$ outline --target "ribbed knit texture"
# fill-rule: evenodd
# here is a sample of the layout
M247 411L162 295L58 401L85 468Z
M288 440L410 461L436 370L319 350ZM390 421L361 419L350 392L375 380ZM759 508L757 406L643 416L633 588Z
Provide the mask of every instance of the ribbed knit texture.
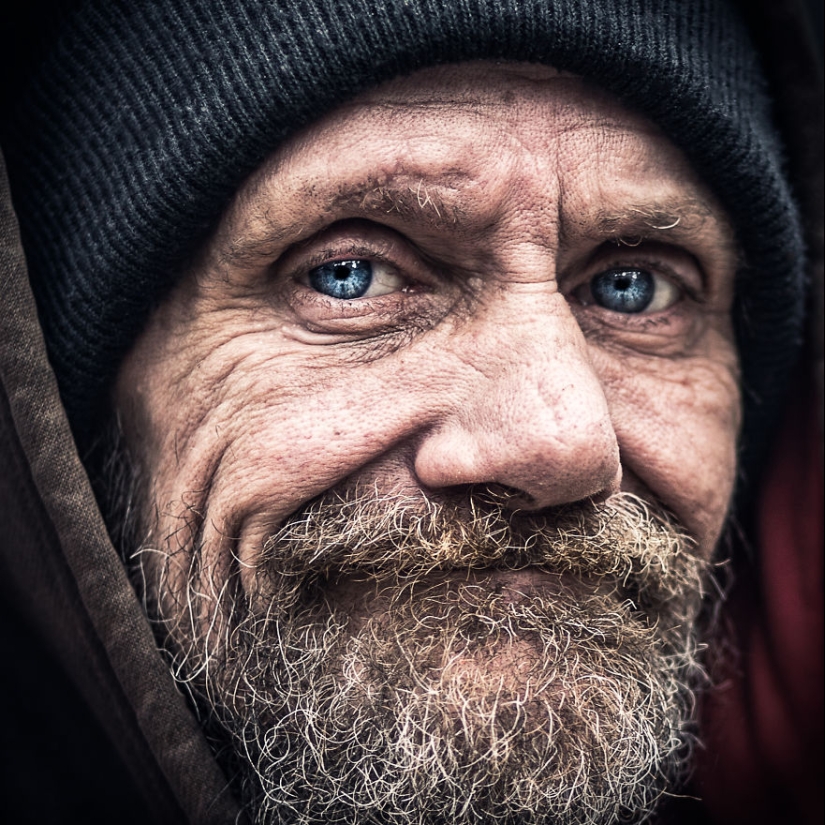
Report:
M75 432L83 443L93 435L120 360L243 179L290 134L368 86L421 67L470 59L509 59L545 63L589 78L656 122L685 153L729 213L748 260L738 290L737 319L745 378L746 416L745 446L760 442L799 345L803 302L803 254L798 218L785 181L760 74L745 32L719 0L252 0L107 0L86 5L33 86L17 119L8 153L12 182L48 346Z

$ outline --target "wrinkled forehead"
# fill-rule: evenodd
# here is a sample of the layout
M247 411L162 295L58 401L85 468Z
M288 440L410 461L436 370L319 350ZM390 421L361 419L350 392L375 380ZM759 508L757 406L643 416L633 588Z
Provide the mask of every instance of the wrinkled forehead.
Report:
M546 131L550 125L557 134L586 127L620 139L627 134L647 134L663 147L663 165L677 164L681 168L688 168L682 154L649 119L621 104L616 97L580 77L542 65L518 62L473 61L423 69L375 86L337 107L299 132L273 152L252 177L252 186L268 174L301 155L320 154L326 147L345 146L354 140L380 134L388 147L387 153L373 152L364 159L379 164L389 158L397 159L407 138L432 136L441 139L451 137L451 127L479 124L488 132L499 127L516 137L522 133ZM330 154L326 156L333 167L337 156ZM460 132L453 135L458 143L462 136Z

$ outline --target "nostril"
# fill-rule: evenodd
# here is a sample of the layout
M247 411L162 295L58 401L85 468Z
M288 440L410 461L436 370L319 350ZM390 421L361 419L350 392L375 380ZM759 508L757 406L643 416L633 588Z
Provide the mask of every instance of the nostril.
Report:
M534 497L525 491L515 487L497 483L487 483L472 486L472 495L479 500L511 509L520 509L533 510L541 508Z
M488 506L530 510L539 509L534 497L518 488L496 483L482 483L478 484L466 484L437 488L427 488L426 493L428 499L436 503L473 502Z
M432 502L452 507L459 506L472 508L477 504L484 512L502 509L510 510L515 514L520 510L537 516L540 511L551 512L570 507L584 509L603 503L619 491L618 486L610 485L597 493L561 504L544 505L533 496L519 488L497 483L484 483L482 484L459 485L426 491L426 498Z
M472 497L479 501L513 510L520 510L534 512L545 509L549 506L555 507L566 504L577 503L601 504L620 491L622 472L619 466L611 483L591 494L587 494L579 499L572 498L549 503L521 488L495 482L480 484L468 485L468 489Z

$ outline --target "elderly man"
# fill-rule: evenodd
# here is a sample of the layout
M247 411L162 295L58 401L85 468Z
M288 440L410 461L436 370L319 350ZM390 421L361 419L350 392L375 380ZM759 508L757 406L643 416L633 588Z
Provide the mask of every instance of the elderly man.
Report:
M71 19L20 100L7 141L12 188L48 351L72 431L107 521L164 656L206 738L170 687L136 601L104 538L60 539L84 607L66 611L100 651L61 657L71 675L83 661L104 662L113 708L100 713L106 733L130 732L119 752L142 800L166 782L142 815L159 821L230 822L239 812L260 823L639 823L688 815L668 801L686 791L697 735L695 697L709 682L699 651L709 642L717 660L731 638L718 609L733 539L722 543L737 483L744 515L798 354L803 321L804 243L750 33L723 2L393 3L152 2L90 3ZM66 476L40 495L51 517L96 533L87 505L64 501ZM13 416L40 420L29 388L9 395ZM816 812L805 786L780 809L799 818ZM708 718L724 720L725 695L710 694ZM726 728L717 720L699 734L718 744ZM705 761L737 776L737 763ZM74 676L91 705L96 691Z

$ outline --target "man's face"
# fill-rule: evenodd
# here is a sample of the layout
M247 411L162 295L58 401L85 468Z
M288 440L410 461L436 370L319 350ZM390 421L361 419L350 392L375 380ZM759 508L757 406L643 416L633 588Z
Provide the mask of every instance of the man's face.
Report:
M678 150L649 123L577 78L531 66L468 64L417 73L360 96L287 142L243 185L199 259L155 314L121 370L115 400L141 483L141 568L150 601L166 623L183 677L215 702L222 724L244 717L234 735L262 775L258 805L287 821L327 821L334 812L362 809L363 821L458 822L495 814L519 821L605 822L652 808L678 758L683 692L702 572L720 536L733 483L739 412L738 368L730 321L736 253L725 217ZM679 528L662 527L660 512Z

